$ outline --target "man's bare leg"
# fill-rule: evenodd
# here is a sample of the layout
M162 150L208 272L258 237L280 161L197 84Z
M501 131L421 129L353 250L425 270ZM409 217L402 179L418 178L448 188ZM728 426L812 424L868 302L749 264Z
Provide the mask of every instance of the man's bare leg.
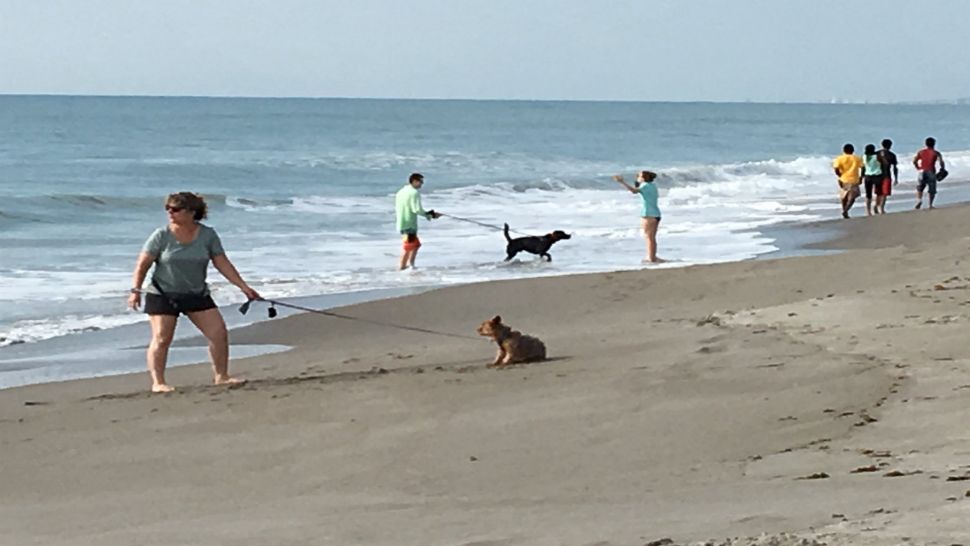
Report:
M404 270L408 267L409 257L410 252L405 250L406 251L402 251L402 254L399 260L399 270Z

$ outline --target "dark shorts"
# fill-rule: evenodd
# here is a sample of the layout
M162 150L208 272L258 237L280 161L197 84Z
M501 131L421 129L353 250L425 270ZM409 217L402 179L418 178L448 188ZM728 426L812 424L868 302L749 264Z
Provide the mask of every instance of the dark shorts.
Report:
M169 295L165 297L155 294L147 293L145 297L144 310L147 315L164 315L175 316L217 308L217 306L210 295L199 295L189 294Z
M937 194L937 184L936 173L932 171L920 171L919 174L917 190L921 192L928 188L928 191L931 196Z
M866 199L872 199L874 188L878 196L879 190L882 183L883 178L880 174L875 176L864 176L864 184Z

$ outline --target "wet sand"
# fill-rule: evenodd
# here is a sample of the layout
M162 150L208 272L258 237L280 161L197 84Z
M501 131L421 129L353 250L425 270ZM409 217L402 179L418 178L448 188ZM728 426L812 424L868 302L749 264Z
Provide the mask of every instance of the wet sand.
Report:
M845 234L825 246L850 249L844 253L693 267L520 280L455 287L340 309L347 315L468 337L429 334L315 315L292 316L234 332L233 343L294 345L289 352L233 362L234 372L251 380L241 389L207 388L208 366L175 367L168 378L181 390L171 395L148 395L145 374L30 386L0 392L0 535L10 545L203 544L641 545L668 537L676 543L769 535L739 543L797 544L800 538L837 544L959 543L970 542L970 447L970 367L965 348L970 313L969 208L956 207L838 221ZM479 323L497 313L512 327L541 338L549 348L549 362L486 370L495 346L473 334Z

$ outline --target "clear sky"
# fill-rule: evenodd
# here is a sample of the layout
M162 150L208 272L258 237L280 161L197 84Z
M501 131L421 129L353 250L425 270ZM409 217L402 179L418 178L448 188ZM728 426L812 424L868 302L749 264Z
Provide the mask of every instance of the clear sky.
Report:
M828 101L832 99L880 101L949 99L970 96L970 0L955 0L467 0L0 0L0 93L431 98L723 101Z

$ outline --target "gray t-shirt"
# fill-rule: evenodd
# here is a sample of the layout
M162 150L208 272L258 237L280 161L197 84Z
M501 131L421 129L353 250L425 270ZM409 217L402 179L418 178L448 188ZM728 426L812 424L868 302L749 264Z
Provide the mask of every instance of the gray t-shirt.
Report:
M207 267L212 258L225 253L218 234L210 227L199 224L200 229L195 240L187 244L180 243L170 231L167 226L156 229L144 244L142 251L152 256L156 259L152 278L166 294L209 294L206 282ZM158 294L158 290L150 284L144 290L150 293Z

